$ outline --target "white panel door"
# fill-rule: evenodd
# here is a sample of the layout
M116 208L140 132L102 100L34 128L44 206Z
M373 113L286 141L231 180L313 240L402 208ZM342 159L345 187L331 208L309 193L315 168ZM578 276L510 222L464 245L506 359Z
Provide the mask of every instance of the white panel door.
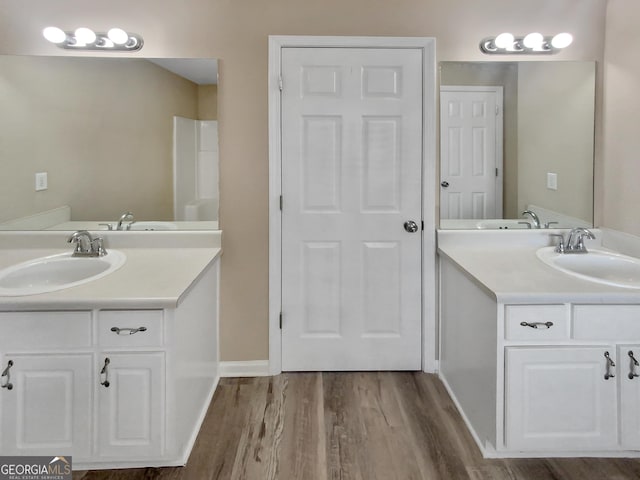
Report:
M617 387L616 378L605 379L607 360L603 353L608 352L615 363L615 348L611 346L595 346L591 347L506 347L506 374L505 379L506 399L506 446L512 450L534 451L559 449L566 450L602 450L617 446ZM613 366L610 373L616 373Z
M621 441L624 448L637 450L640 449L640 364L640 345L620 345L617 353L620 388L621 424Z
M440 219L475 219L502 218L502 87L443 87L441 89L441 176Z
M283 48L282 53L282 182L283 204L282 229L282 370L368 370L391 369L418 370L421 366L421 248L422 52L412 49L303 48ZM419 230L410 234L403 226L407 220L415 221Z
M6 388L2 390L1 409L2 440L0 450L3 455L73 455L75 459L86 458L91 454L92 396L92 374L93 358L91 354L16 354L5 356L2 363L3 369L8 366L9 361L13 362L4 379L12 385L12 389Z

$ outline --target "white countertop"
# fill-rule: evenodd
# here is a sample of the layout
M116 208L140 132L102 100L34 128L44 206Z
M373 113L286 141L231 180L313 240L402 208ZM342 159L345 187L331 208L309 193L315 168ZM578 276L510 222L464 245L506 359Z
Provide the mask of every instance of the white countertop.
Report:
M204 248L117 248L127 256L125 264L118 270L102 278L71 288L43 294L20 296L0 296L0 310L35 310L105 308L176 308L194 282L221 254L221 248ZM0 249L0 269L25 261L45 256L68 252L70 249L42 249L38 248L18 249L6 249Z
M554 303L577 302L594 304L603 303L640 303L640 289L616 287L580 279L556 270L545 264L535 256L537 249L549 245L548 233L553 231L531 233L505 232L491 233L484 239L475 235L483 235L485 232L474 232L462 238L468 232L442 232L438 231L438 254L449 259L465 272L480 286L500 303ZM496 235L504 236L501 242Z

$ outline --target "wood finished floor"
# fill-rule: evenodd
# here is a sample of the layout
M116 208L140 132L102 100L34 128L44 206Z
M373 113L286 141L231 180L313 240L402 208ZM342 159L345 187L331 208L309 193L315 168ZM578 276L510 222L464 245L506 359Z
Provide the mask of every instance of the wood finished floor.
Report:
M293 373L270 377L221 379L188 463L186 467L74 472L74 480L166 479L177 480L270 480L439 480L458 479L481 480L518 479L607 480L640 479L640 460L624 459L524 459L484 460L442 384L436 376L422 373L370 372L364 373Z

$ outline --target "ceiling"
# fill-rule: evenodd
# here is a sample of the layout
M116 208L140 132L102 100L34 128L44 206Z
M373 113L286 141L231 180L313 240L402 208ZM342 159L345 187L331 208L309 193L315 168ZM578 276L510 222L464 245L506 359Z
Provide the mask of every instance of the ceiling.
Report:
M217 84L218 67L216 59L206 58L148 58L149 61L158 65L199 85L206 85Z

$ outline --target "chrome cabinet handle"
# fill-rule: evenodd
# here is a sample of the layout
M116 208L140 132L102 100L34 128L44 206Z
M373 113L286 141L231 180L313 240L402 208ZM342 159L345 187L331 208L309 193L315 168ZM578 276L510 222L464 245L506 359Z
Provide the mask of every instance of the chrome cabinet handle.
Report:
M105 386L103 387L108 388L110 384L109 379L108 381L109 376L108 367L110 363L110 359L107 357L104 362L103 368L101 369L100 374L101 380L104 375L104 380L100 382L100 385Z
M630 371L627 377L631 380L635 378L636 377L640 376L639 374L635 373L635 367L636 367L640 366L640 364L634 356L634 354L632 350L628 350L628 355L630 358Z
M606 372L603 379L607 380L611 378L615 378L614 374L610 372L610 368L616 366L615 362L610 358L610 355L608 351L607 351L603 354L606 359Z
M13 385L10 381L10 370L14 363L12 360L8 360L7 366L3 371L0 377L2 377L3 380L1 385L0 386L2 388L6 388L7 390L11 390L13 389ZM4 381L4 377L6 377L6 381Z
M412 220L411 220L404 222L404 228L407 232L412 233L414 233L418 231L418 226L416 222Z
M553 322L547 321L549 322L530 322L532 323L522 321L520 324L522 326L537 329L544 327L547 329L549 329L554 325Z
M125 328L113 327L109 330L119 335L131 335L135 334L139 332L143 332L147 331L147 327L141 326L143 327L133 328Z

